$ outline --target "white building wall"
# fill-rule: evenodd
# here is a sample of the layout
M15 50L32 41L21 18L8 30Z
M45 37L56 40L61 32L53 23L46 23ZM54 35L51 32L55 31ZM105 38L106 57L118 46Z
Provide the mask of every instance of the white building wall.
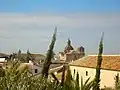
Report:
M24 63L22 64L26 64L31 72L32 72L33 75L35 75L41 72L42 68L37 66L32 63L34 62L30 62L28 63ZM37 69L37 72L35 72L35 69Z
M8 61L4 59L6 58L0 58L0 63L4 63Z
M120 72L119 71L105 70L101 70L101 76L100 87L103 88L105 87L103 86L110 87L114 87L115 85L115 79L114 79L118 72L120 76ZM92 68L78 67L74 66L70 66L71 72L73 76L74 70L75 69L76 74L78 70L79 74L79 78L80 77L82 76L84 81L88 78L90 77L90 80L93 80L95 76L96 72L96 69ZM88 76L86 76L86 70L88 72ZM81 83L81 78L80 81Z
M60 60L64 60L65 62L66 58L66 54L62 55L63 54L59 54L59 58Z

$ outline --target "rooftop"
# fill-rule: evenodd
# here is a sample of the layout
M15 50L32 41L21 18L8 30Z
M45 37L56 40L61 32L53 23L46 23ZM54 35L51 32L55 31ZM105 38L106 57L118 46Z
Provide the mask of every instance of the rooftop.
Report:
M112 70L116 70L120 71L120 55L103 55L103 59L101 68L103 69ZM90 55L86 57L84 57L69 64L72 66L86 67L91 68L95 68L97 64L97 57L98 59L97 55Z

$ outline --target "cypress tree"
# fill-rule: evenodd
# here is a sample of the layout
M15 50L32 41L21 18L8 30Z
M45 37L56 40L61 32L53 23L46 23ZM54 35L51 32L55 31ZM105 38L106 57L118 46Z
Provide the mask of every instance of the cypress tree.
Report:
M20 48L17 54L18 61L21 61L21 51Z
M63 67L63 68L61 81L61 86L63 86L65 78L65 72L66 68L64 64Z
M75 90L74 83L74 81L71 74L71 70L68 68L65 81L64 86L63 85L64 89L62 90Z
M95 80L95 84L93 88L93 90L100 90L100 73L102 61L102 57L103 49L103 38L104 34L103 32L99 46L99 50L97 63L96 70Z
M25 62L28 63L29 63L29 60L31 60L31 54L29 50L27 50L27 54Z
M117 75L115 77L115 90L119 90L120 89L119 82L119 73L117 73Z
M55 28L55 32L54 32L52 40L48 50L46 58L43 64L43 67L41 72L44 77L45 75L46 79L48 77L48 73L51 62L51 60L53 56L53 49L55 44L56 38L57 28Z
M80 89L79 84L79 73L77 71L76 78L76 90L79 90Z
M68 68L66 78L65 82L70 83L72 79L71 70L69 69Z

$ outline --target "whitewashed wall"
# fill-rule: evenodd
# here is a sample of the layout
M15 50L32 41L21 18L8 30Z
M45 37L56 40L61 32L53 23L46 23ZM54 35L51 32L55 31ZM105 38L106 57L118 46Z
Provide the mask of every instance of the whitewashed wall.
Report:
M35 65L31 62L27 63L22 63L25 64L26 64L31 72L32 72L33 75L35 75L39 73L40 73L42 68ZM35 69L37 69L37 73L35 73Z
M42 68L35 65L33 65L32 68L32 72L34 75L40 73ZM35 69L37 69L37 73L35 73Z
M101 78L100 87L103 88L105 87L103 86L110 87L114 87L115 83L115 78L114 80L115 76L115 74L116 76L118 72L120 76L120 72L119 71L105 70L101 70ZM74 70L75 68L76 74L78 70L80 77L82 76L84 81L88 78L90 77L90 80L93 80L95 76L96 70L97 69L91 68L80 67L74 66L70 66L71 72L73 76ZM86 70L88 72L88 76L86 76Z

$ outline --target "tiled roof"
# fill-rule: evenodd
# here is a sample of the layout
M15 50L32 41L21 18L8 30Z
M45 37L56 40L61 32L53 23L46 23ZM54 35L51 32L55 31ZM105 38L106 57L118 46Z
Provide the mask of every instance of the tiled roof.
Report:
M114 70L120 70L120 55L103 55L102 57L103 59L101 68L103 69ZM90 55L88 56L83 58L75 61L69 64L72 66L86 67L91 68L95 68L97 64L97 55Z

